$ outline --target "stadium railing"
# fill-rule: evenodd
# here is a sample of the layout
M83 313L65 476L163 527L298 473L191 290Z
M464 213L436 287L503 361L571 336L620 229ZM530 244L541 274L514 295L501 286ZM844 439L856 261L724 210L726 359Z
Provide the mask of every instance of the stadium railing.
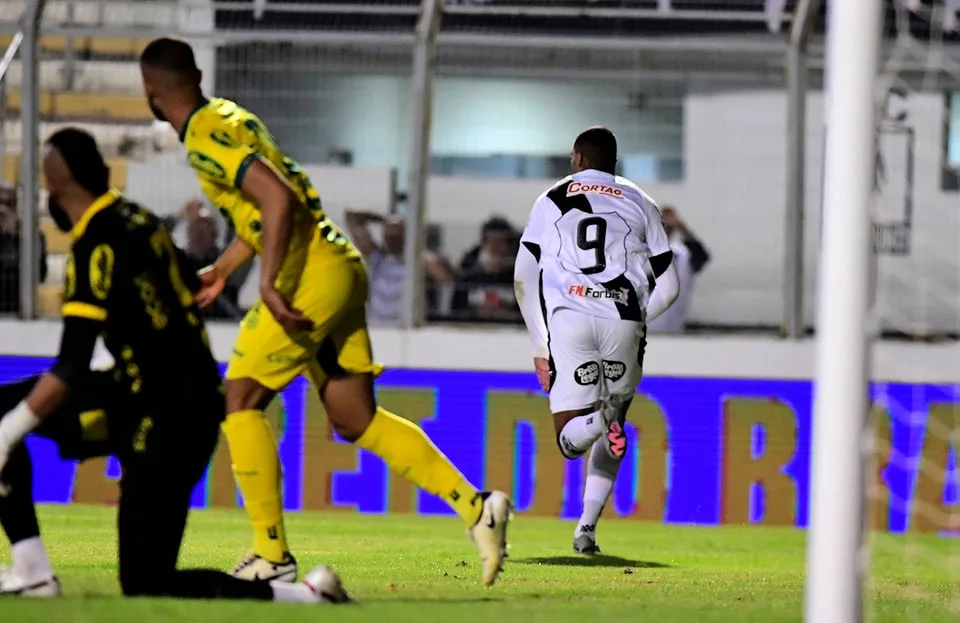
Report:
M412 135L429 141L430 174L423 183L423 221L441 230L450 261L457 262L488 217L501 213L520 229L533 198L564 171L570 139L582 127L598 122L610 124L621 138L625 172L665 204L672 204L713 253L711 262L697 279L690 320L707 329L747 329L803 335L812 323L813 258L818 244L814 226L799 232L795 222L816 223L816 213L791 221L798 207L787 208L786 176L805 168L807 205L816 200L822 172L807 148L805 167L790 166L785 156L790 128L784 121L800 85L783 92L786 42L768 31L768 2L671 2L672 13L657 11L657 2L576 3L582 18L569 22L558 3L447 4L430 61L431 90L412 89L417 2L312 3L272 2L258 19L249 3L137 2L80 0L48 3L37 44L40 89L36 109L7 124L4 172L14 172L26 121L35 114L43 134L67 122L94 130L111 160L117 184L155 210L169 215L200 193L178 155L176 135L152 122L143 98L135 58L151 36L177 34L193 42L212 91L238 100L261 115L285 150L314 168L326 208L342 226L346 208L389 212L403 209L395 190L411 191ZM12 37L25 1L0 6L0 35ZM818 26L805 62L813 69L809 84L817 89L822 58ZM19 61L12 63L8 78L10 109L14 117L21 98ZM429 134L410 130L426 96L431 102ZM934 334L948 329L955 310L943 303L929 329ZM790 301L780 294L788 273L804 296ZM787 257L783 242L790 234L805 252ZM613 15L633 15L630 29L611 26ZM745 231L731 236L734 222L747 223ZM918 154L941 148L931 143L918 147ZM783 19L789 23L793 3L787 2ZM255 297L255 288L247 288L241 302ZM684 22L681 36L669 24ZM184 226L175 235L185 244ZM803 145L791 139L792 153ZM319 18L323 27L306 27Z

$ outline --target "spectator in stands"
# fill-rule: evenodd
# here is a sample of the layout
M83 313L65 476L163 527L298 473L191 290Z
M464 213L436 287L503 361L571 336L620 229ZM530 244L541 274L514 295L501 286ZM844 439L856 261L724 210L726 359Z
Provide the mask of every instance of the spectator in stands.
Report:
M461 260L459 268L461 273L466 273L473 270L477 265L482 251L488 240L488 236L501 237L500 241L495 240L491 243L495 249L502 240L502 236L508 235L517 235L511 223L506 219L500 216L493 216L482 225L480 243L468 250Z
M395 215L387 216L366 211L348 210L345 215L345 221L351 238L364 257L367 265L370 282L370 289L367 311L368 318L374 323L393 324L399 320L403 302L403 286L407 272L404 265L405 229L403 219ZM427 249L422 256L426 274L426 304L425 315L429 320L438 317L439 301L437 283L454 283L455 275L448 261L436 250ZM371 230L371 225L380 225L382 243L378 244Z
M190 200L176 214L164 217L163 222L172 233L181 222L186 222L187 245L184 249L191 262L193 270L198 271L212 264L222 252L223 248L218 245L219 231L218 224L213 214L198 200ZM205 317L212 319L240 319L244 315L239 305L239 293L253 265L249 263L232 275L221 295L210 308L205 311ZM232 227L227 235L227 245L233 233Z
M671 307L648 325L648 332L653 333L678 333L684 331L694 279L695 275L703 269L710 259L707 249L686 224L681 220L673 207L667 206L661 210L664 227L669 236L679 279L679 295Z
M462 271L456 286L452 303L451 320L478 322L515 323L522 321L514 292L513 267L519 246L519 234L504 218L493 218L483 225L481 246L468 252L461 265L468 267Z
M17 190L13 185L2 183L0 187L0 313L18 313L20 308L20 223L17 211ZM38 232L40 249L39 282L45 281L47 273L46 239L42 232Z

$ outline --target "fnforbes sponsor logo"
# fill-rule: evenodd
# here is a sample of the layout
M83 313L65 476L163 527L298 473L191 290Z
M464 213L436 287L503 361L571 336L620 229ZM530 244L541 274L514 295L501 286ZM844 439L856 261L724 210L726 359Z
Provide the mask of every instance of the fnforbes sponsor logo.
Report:
M628 293L626 289L619 289L615 290L609 289L599 289L578 284L568 287L568 294L572 296L595 299L609 299L621 304L627 305Z
M602 184L585 184L578 182L571 182L567 190L567 196L571 196L576 194L597 193L621 199L623 198L623 193L621 189Z

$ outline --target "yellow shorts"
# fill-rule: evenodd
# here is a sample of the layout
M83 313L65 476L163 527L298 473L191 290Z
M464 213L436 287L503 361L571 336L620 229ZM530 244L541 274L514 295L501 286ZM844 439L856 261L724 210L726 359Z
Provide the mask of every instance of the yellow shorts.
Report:
M289 332L277 322L265 305L260 300L251 308L242 322L226 373L226 380L249 378L274 391L282 390L304 371L319 390L330 377L364 373L380 374L384 367L373 360L365 313L369 284L364 263L359 258L351 259L322 257L307 260L292 305L313 321L316 328L309 332Z

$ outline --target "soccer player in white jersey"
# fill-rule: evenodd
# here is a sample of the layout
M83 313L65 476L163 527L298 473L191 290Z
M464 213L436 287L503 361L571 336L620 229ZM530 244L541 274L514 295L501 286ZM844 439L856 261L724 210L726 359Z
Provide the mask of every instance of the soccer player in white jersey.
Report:
M583 511L574 536L574 551L590 554L599 553L595 533L600 514L609 497L627 446L623 428L625 415L641 378L647 322L665 311L677 297L679 285L670 245L658 208L648 196L630 181L615 175L618 142L607 128L595 127L583 131L575 141L571 158L573 174L555 184L537 199L522 238L515 268L515 286L523 317L534 342L534 365L542 388L548 391L560 452L571 461L590 452Z

